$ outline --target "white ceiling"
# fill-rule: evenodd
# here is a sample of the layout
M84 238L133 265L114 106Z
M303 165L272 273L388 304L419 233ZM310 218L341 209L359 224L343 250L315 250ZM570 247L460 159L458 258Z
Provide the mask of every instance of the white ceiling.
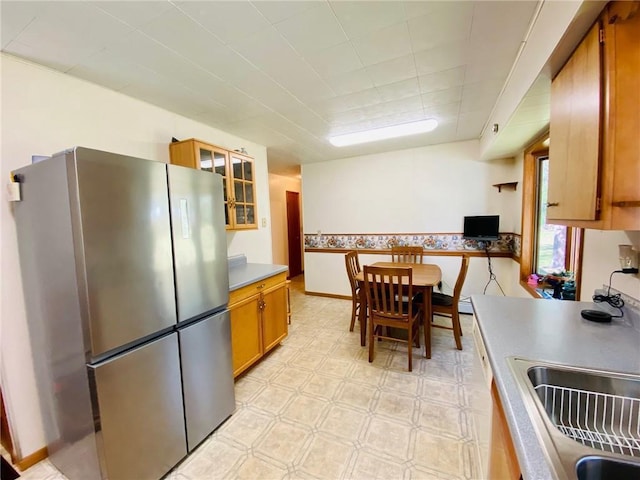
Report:
M535 1L303 1L180 1L16 2L1 1L1 50L126 94L268 147L269 171L276 173L292 173L300 164L410 147L480 138L540 4ZM328 136L432 117L439 121L439 128L427 134L359 146L338 148L328 144ZM548 123L548 78L532 90L538 98L531 100L520 121Z

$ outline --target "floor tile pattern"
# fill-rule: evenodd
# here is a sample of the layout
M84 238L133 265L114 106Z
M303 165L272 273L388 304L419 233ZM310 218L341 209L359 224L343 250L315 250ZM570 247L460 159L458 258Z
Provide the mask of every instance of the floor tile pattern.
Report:
M368 363L368 350L360 346L358 331L348 332L351 308L351 301L305 295L302 276L292 282L292 320L289 337L262 361L236 381L236 412L194 452L166 476L168 480L231 479L481 479L486 471L487 442L490 408L487 388L483 385L473 341L470 316L462 315L463 351L456 351L452 332L434 328L433 358L428 360L414 350L414 372L407 372L406 347L398 342L376 341L374 362ZM65 478L46 460L22 473L25 480L60 480Z

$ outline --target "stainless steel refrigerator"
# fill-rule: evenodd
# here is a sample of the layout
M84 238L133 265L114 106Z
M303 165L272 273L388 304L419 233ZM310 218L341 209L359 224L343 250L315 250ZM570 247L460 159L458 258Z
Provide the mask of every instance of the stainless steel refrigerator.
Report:
M163 476L231 414L235 408L228 303L228 275L222 177L212 173L84 148L76 147L14 172L21 188L21 201L14 204L23 284L37 381L51 462L71 479L156 479Z

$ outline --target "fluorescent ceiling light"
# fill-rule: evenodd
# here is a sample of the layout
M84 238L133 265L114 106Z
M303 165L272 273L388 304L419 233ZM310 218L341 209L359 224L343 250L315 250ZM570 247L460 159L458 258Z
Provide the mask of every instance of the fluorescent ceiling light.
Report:
M329 138L330 143L338 147L358 144L405 136L428 132L433 130L439 125L436 119L428 119L415 122L408 123L358 132L330 137Z

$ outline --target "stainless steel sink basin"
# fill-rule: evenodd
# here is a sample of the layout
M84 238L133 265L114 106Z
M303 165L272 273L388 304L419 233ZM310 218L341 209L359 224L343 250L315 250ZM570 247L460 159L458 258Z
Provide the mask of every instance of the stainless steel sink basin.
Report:
M597 456L589 456L579 460L576 466L576 472L578 480L622 479L636 479L640 478L640 464L626 461Z
M508 362L513 372L527 409L551 466L559 479L640 478L640 375L634 375L588 369L515 358L509 358ZM625 472L634 469L632 476L614 475L606 472Z

